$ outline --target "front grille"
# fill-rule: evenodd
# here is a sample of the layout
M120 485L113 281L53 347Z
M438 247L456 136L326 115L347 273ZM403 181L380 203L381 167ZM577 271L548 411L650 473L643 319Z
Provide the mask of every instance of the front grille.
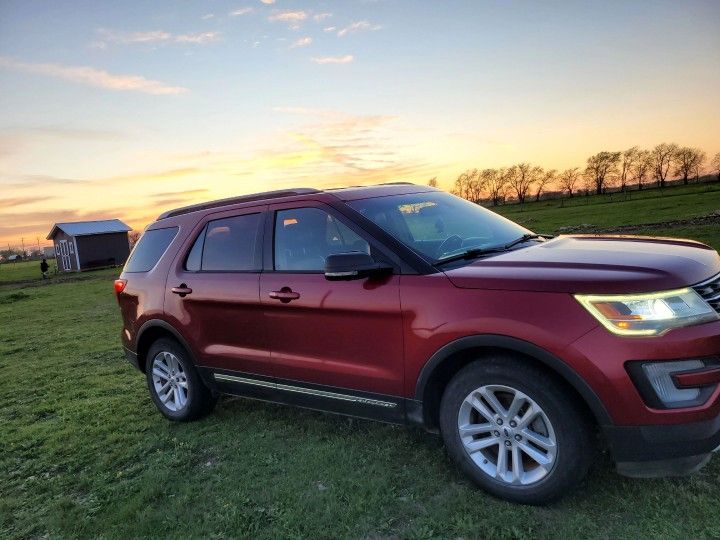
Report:
M710 279L695 285L692 288L710 304L714 308L716 312L720 313L720 273Z

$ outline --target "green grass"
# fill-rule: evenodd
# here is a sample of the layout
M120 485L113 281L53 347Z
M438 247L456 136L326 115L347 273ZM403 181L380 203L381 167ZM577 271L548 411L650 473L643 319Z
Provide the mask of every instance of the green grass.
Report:
M677 219L686 219L705 215L720 210L720 183L711 183L636 192L588 197L578 196L563 201L553 200L527 203L523 205L515 204L504 205L491 209L538 232L547 233L555 233L562 227L575 225L588 224L601 228L622 225L662 222Z
M630 480L615 475L608 457L602 454L580 489L561 502L545 508L520 507L496 500L471 486L449 462L438 439L420 431L233 398L222 398L214 415L192 424L173 424L161 418L150 401L143 377L125 362L119 344L120 317L112 289L113 269L27 285L0 285L0 538L65 537L186 537L331 538L347 537L450 538L700 538L719 537L720 458L691 477L656 480ZM718 232L711 227L683 229L678 235L699 238L720 247ZM548 223L564 223L544 207L537 210ZM690 200L677 205L676 219L695 207ZM678 231L653 229L652 234L675 235ZM606 212L623 213L608 205ZM530 204L522 215L531 216ZM634 214L637 223L646 215Z
M0 264L0 284L5 283L12 282L33 281L41 278L40 261L22 261L20 262L11 262ZM48 261L52 272L55 265L54 261Z

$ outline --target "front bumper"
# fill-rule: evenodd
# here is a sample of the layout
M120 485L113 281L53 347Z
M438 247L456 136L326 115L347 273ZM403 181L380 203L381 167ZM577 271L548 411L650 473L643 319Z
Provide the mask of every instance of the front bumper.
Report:
M640 477L651 477L687 474L696 471L708 462L712 453L720 448L720 414L714 419L686 424L629 426L604 426L603 430L619 473L629 476Z

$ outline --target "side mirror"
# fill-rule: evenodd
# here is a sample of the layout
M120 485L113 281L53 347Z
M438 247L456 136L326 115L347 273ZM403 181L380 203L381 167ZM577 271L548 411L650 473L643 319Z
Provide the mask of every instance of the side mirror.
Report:
M360 279L374 275L392 272L392 267L382 263L375 262L369 254L362 252L347 252L349 253L334 254L330 255L326 258L325 271L325 277L329 280L349 280Z

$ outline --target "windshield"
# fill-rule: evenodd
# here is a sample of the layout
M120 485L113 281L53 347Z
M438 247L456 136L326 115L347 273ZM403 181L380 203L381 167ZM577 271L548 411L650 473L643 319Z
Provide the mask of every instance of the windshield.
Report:
M494 213L466 200L444 192L429 192L373 198L351 201L348 204L390 234L420 254L436 261L473 249L486 249L502 246L517 239L530 231Z

